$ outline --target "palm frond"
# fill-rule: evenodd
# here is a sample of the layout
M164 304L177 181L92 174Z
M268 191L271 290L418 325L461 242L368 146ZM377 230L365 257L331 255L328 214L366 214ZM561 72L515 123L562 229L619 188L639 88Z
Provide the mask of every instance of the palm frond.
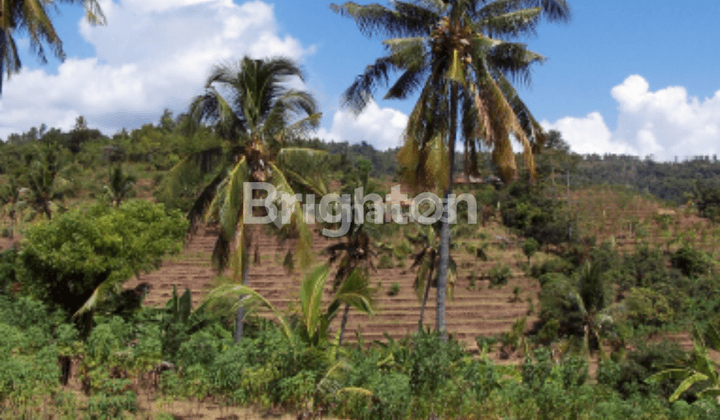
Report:
M312 341L316 333L321 321L321 307L324 288L330 272L328 265L323 265L318 267L305 277L301 283L300 296L301 309L303 314L303 322L304 330Z
M339 287L335 295L335 299L339 302L346 304L371 316L374 314L375 303L372 298L372 293L369 286L369 281L364 271L360 268L355 268ZM334 314L330 314L331 318Z
M434 11L417 4L407 2L393 1L394 10L377 4L365 5L360 5L354 2L346 2L341 5L331 4L330 9L341 16L351 18L356 24L361 32L368 37L383 35L391 37L416 36L422 36L427 32L428 27L439 17Z
M512 39L522 36L535 35L542 16L542 8L529 8L496 15L491 15L477 23L477 27L484 33L493 38Z
M308 267L313 262L312 243L313 242L311 230L306 223L301 203L296 200L292 205L290 217L290 227L294 229L298 236L298 242L295 249L295 254L302 268ZM270 162L268 163L273 173L272 182L279 194L285 193L294 197L294 192L281 170L274 164L274 163Z
M273 305L258 292L249 286L240 284L226 284L215 288L203 298L202 305L220 299L232 298L235 306L241 306L251 310L259 307L269 310L275 317L280 324L285 335L292 345L294 342L294 335L290 325L280 311L276 309ZM237 298L242 296L242 300Z

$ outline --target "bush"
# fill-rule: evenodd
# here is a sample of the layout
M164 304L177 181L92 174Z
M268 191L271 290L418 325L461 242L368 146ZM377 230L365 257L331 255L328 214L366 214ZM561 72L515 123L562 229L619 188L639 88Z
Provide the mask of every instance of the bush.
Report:
M512 276L512 271L508 266L500 264L493 267L488 273L488 278L489 276L491 286L498 286L507 285L508 281Z
M564 208L564 203L550 197L545 192L542 185L531 185L519 182L509 186L507 199L502 208L502 218L504 225L513 229L525 237L534 238L540 245L551 244L556 245L566 242L571 239L569 236L571 231L576 238L578 233L577 224L571 213Z
M566 275L570 275L574 269L574 266L568 261L562 258L554 258L543 261L542 263L534 263L531 267L530 271L532 277L539 278L545 274L552 273L558 273Z
M393 283L387 293L390 296L396 296L399 294L400 288L399 284L397 283Z
M674 317L674 312L664 295L653 290L645 288L633 288L625 299L626 314L627 318L635 323L640 324L656 326L660 326L671 322Z
M705 274L710 271L713 265L713 259L704 252L696 249L687 245L684 245L675 252L671 257L671 261L674 267L680 270L685 275L689 277Z
M672 394L679 384L679 381L667 381L649 384L645 379L675 363L683 358L683 352L675 342L663 341L659 343L639 343L636 349L627 353L625 360L618 362L610 360L605 360L600 363L597 377L598 383L609 386L617 392L624 398L629 398L636 394L646 397L656 395L666 399Z
M394 265L393 260L391 256L384 254L386 255L382 255L380 259L378 264L378 268L383 269L390 269L394 268Z
M96 420L104 420L125 419L125 412L135 413L138 409L137 404L137 396L135 392L131 390L132 381L124 379L105 379L101 385L101 390L90 397L88 401L88 414L91 419Z

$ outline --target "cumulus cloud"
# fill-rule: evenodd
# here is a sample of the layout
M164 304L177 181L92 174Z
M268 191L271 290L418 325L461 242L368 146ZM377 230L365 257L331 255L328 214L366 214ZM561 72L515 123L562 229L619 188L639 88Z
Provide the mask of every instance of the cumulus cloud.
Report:
M345 110L336 111L333 116L332 125L330 129L321 128L318 133L319 137L326 140L343 141L354 143L365 141L380 150L385 150L399 146L401 142L401 137L409 117L400 111L390 108L382 108L373 100L360 115L356 116Z
M618 104L618 124L615 130L611 132L600 113L594 112L582 118L570 117L563 118L553 123L542 121L545 128L559 130L575 152L581 153L597 153L632 154L642 156L653 155L658 160L671 160L675 157L682 157L698 155L712 155L718 153L720 126L720 90L714 96L703 100L690 96L684 87L669 87L652 92L646 79L638 75L633 75L611 90L611 94Z
M4 85L0 105L0 138L44 123L48 126L69 129L77 116L84 115L92 126L110 134L124 127L136 127L145 122L156 121L165 107L179 113L185 110L192 96L201 92L206 75L213 64L249 55L259 57L282 55L298 59L311 52L291 36L279 36L272 6L257 0L238 5L229 0L100 0L108 21L106 26L92 27L82 20L79 24L80 34L95 48L96 56L89 58L70 58L60 65L57 74L49 74L43 69L22 72Z

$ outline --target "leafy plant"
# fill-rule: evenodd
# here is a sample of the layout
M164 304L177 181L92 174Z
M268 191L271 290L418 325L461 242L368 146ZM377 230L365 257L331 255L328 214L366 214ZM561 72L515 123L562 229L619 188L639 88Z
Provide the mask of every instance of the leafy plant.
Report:
M352 272L335 293L325 312L322 309L322 299L325 285L331 272L327 264L316 268L303 279L300 288L300 297L301 311L299 323L299 333L301 340L312 346L318 346L327 344L330 324L337 314L342 304L347 304L369 315L374 313L372 297L372 293L363 277L357 270ZM233 284L228 284L215 289L205 297L205 302L230 296L248 295L236 304L248 307L262 307L271 311L280 323L287 338L292 344L294 340L294 335L290 327L291 323L268 301L257 292L248 286Z
M400 290L400 285L396 282L394 283L393 283L387 293L390 296L396 296L399 294Z
M613 318L610 314L614 307L610 288L607 282L607 278L601 271L599 266L587 262L572 279L562 276L553 276L543 287L540 293L541 311L540 318L546 320L556 319L559 323L559 333L582 338L583 348L587 351L598 347L602 352L602 345L601 334L610 334L613 326Z
M109 180L109 184L104 187L107 195L115 207L120 206L123 200L129 196L132 191L132 188L137 181L137 178L131 174L126 175L123 171L121 165L118 165L111 169Z
M651 383L673 379L678 379L682 381L675 391L669 398L670 403L676 400L695 385L700 389L696 394L701 397L720 397L720 376L718 370L718 364L710 358L705 342L697 325L694 332L694 346L689 360L679 366L661 371L649 377L646 381ZM716 351L720 351L720 337L714 327L709 326L706 336L710 348Z
M488 278L489 276L491 286L502 286L507 284L509 279L512 277L512 273L511 269L507 266L502 264L499 264L490 269L488 273Z
M28 292L70 313L78 314L96 309L109 291L118 289L121 284L132 276L156 268L166 254L179 251L187 224L178 212L166 212L163 206L144 201L129 201L116 208L96 204L86 209L78 208L61 215L51 221L31 227L27 231L18 257L22 281Z
M533 238L529 238L522 242L521 247L523 252L527 258L527 261L529 265L532 257L540 248L540 244Z

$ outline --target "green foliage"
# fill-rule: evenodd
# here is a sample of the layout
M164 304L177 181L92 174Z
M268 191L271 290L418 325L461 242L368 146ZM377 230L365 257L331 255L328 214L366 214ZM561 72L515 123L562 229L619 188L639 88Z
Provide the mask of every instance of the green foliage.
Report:
M378 268L381 269L390 269L394 268L394 264L393 259L390 255L384 254L380 257L380 259L378 263Z
M701 216L709 219L715 222L720 221L720 186L718 186L716 182L701 182L695 184L694 193L694 201Z
M717 398L720 397L720 374L717 363L708 354L708 347L716 351L720 351L720 336L714 327L709 327L705 338L710 346L706 347L702 331L696 325L694 333L694 347L689 359L683 360L675 367L667 369L657 373L645 380L650 383L671 380L682 380L668 400L672 403L684 393L694 389L699 397L708 397L717 403Z
M395 282L390 287L390 288L387 293L390 296L396 296L399 294L400 290L400 286L399 284Z
M500 286L506 285L511 277L512 279L512 272L510 268L506 265L502 264L498 264L490 269L487 275L490 280L490 285L495 287Z
M540 246L538 242L533 238L529 238L522 242L521 247L523 252L527 258L529 264L532 257L538 251Z
M504 225L513 229L523 236L535 239L540 245L551 244L555 245L567 242L579 237L577 223L570 213L564 206L563 202L554 199L547 194L542 185L533 186L528 184L514 183L507 189L507 197L502 207L502 217Z
M530 267L531 276L540 279L544 275L550 273L557 273L566 275L570 275L574 269L574 267L570 262L563 258L551 258L540 263L536 262Z
M582 338L583 346L586 351L597 348L602 351L602 335L609 335L614 336L615 322L612 315L613 305L612 291L607 276L600 270L601 266L593 263L587 263L571 278L560 275L546 274L540 281L544 281L540 295L541 310L540 317L545 322L556 320L559 324L559 334Z
M118 165L112 169L110 173L109 185L105 185L106 194L113 205L118 206L131 194L132 188L137 181L137 178L133 175L124 173L121 165Z
M682 358L683 353L677 343L665 340L660 342L647 342L643 340L633 349L627 352L626 357L618 361L608 359L600 361L597 378L598 383L608 386L617 392L624 398L629 398L637 394L645 398L655 395L667 399L680 381L661 383L648 383L646 379Z
M32 227L27 230L19 256L22 284L34 295L71 313L84 309L96 308L98 298L135 274L156 268L167 253L179 251L187 224L182 215L177 212L167 213L163 206L143 201L131 201L124 203L117 209L101 205L95 205L86 209L80 208L67 212L50 221Z
M132 382L125 379L104 379L98 392L91 395L88 401L87 414L87 419L98 420L103 420L126 419L126 412L134 413L138 410L136 393L130 389Z
M698 250L688 245L684 245L675 252L671 257L671 261L674 267L680 270L685 276L692 277L708 273L714 266L714 261L708 254L700 250Z
M626 315L628 319L637 324L641 324L658 326L670 323L673 319L675 314L673 309L669 304L667 298L662 294L654 290L645 288L633 288L625 299Z

